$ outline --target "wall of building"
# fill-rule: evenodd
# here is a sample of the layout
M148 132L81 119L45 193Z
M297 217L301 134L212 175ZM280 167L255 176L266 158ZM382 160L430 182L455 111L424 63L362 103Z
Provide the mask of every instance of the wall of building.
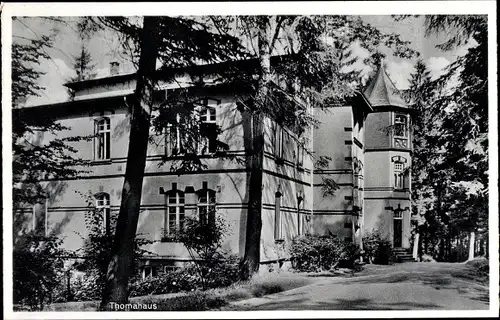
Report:
M266 117L265 124L265 139L264 152L263 175L262 220L261 261L265 262L288 257L284 249L296 235L310 233L310 220L312 208L312 159L305 151L302 165L298 165L299 150L297 141L298 137L291 131L284 129L283 138L283 155L279 155L275 146L275 137L277 128L275 122ZM276 201L280 201L280 222L276 218ZM281 236L276 237L275 233L276 223L280 223L281 232ZM279 198L276 197L279 191Z
M137 234L156 242L146 248L161 257L188 257L184 247L178 243L161 242L165 225L166 207L166 196L160 193L160 187L165 191L171 190L172 183L177 183L177 188L183 190L190 185L196 190L201 189L204 181L208 184L208 188L216 191L217 210L232 227L233 231L227 238L224 247L238 254L243 254L247 203L248 199L248 181L245 167L234 159L212 158L205 158L201 161L208 167L201 173L191 173L180 175L172 171L172 165L179 162L171 159L163 163L162 159L165 151L165 140L163 136L156 136L148 148L139 221ZM85 213L88 209L83 194L93 195L103 192L110 194L111 213L117 214L119 209L127 156L129 125L129 116L125 103L117 105L100 105L96 103L92 112L71 112L68 108L59 114L54 114L62 125L70 127L70 131L61 132L58 137L94 135L94 121L104 116L109 117L111 124L111 137L110 160L94 161L78 179L70 179L62 181L51 181L45 184L51 195L47 207L47 233L63 236L63 247L69 250L75 250L80 248L87 233L85 222ZM244 141L241 116L234 103L227 96L217 95L212 98L221 100L217 107L217 123L221 128L220 140L228 144L232 155L238 156L244 160ZM77 141L71 144L78 151L75 155L87 160L94 160L94 141ZM39 136L39 143L50 141L51 135Z
M352 215L353 203L353 149L358 148L353 142L353 134L354 129L352 106L336 106L324 110L314 109L315 117L321 123L314 131L313 137L314 145L314 155L318 160L322 155L331 158L328 167L320 170L315 170L314 181L313 201L314 205L313 228L315 234L334 234L340 238L353 240L353 226L355 222ZM339 188L334 195L323 196L322 186L324 178L333 179Z
M387 129L391 124L391 113L387 112L374 112L367 115L365 126L365 138L367 149L387 148L391 146L390 136L387 133Z
M409 248L411 235L410 216L410 183L409 174L405 179L405 189L401 190L395 189L394 166L393 157L403 157L406 161L405 167L411 167L411 155L409 150L399 150L394 148L392 143L393 135L387 128L392 124L392 112L379 112L368 115L366 123L366 143L364 173L365 173L364 182L364 233L373 231L377 231L388 240L394 242L394 210L400 208L404 210L402 216L402 247Z

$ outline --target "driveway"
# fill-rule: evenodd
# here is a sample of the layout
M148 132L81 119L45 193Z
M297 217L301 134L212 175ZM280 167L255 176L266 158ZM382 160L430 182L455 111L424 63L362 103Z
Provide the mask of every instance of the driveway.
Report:
M391 266L377 266L369 265L361 272L352 277L344 278L334 277L324 278L311 285L263 297L233 303L227 310L365 310L487 310L489 297L488 285L479 283L474 278L474 274L465 264L453 263L405 263Z

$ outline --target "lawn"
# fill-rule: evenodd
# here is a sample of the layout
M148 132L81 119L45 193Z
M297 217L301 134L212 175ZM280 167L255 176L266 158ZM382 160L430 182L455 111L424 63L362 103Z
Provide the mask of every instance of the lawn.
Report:
M195 291L191 292L137 297L130 298L130 303L134 304L156 304L156 309L153 311L200 311L218 309L228 305L233 302L285 291L304 286L320 281L320 277L313 277L309 274L285 272L280 273L269 273L258 275L248 281L236 283L226 288L211 289L206 291ZM86 302L72 302L49 305L46 310L55 311L96 311L99 304L99 301L90 301Z

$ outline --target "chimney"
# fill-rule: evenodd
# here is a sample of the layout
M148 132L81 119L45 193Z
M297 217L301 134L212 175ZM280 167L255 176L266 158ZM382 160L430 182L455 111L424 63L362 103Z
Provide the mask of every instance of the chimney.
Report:
M117 75L119 72L119 62L113 61L114 62L110 62L110 75Z

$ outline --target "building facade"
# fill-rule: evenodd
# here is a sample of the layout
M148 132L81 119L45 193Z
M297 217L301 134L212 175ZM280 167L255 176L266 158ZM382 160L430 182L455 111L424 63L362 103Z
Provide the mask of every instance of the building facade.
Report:
M411 164L410 113L382 67L364 93L358 92L347 104L309 110L320 122L319 126L304 133L309 139L306 145L298 144L294 133L266 117L263 172L261 262L266 263L286 258L281 246L300 234L332 234L362 246L363 233L378 230L397 247L410 248L410 182L408 170ZM68 84L75 92L74 101L25 108L25 116L36 117L38 113L53 118L72 130L61 132L60 136L94 136L92 140L71 143L80 158L91 161L91 166L77 178L42 182L50 195L46 202L22 212L29 221L22 230L43 229L43 233L62 237L65 249L76 250L81 247L86 234L85 213L88 209L84 194L89 195L105 215L103 229L112 215L118 214L126 162L129 131L129 97L135 88L134 74L114 74L109 77ZM243 163L215 155L214 141L207 137L199 147L204 170L178 174L172 169L182 157L185 140L178 128L166 128L161 134L153 133L147 154L142 200L137 233L153 241L146 249L152 253L144 258L145 266L178 265L189 259L185 247L170 238L171 231L181 226L186 216L205 216L214 209L232 227L223 247L242 256L244 251L247 210L250 191L248 169ZM232 155L245 157L247 123L233 96L222 88L214 88L195 93L203 103L200 120L208 127L216 124L221 130L217 139L227 144ZM159 83L154 103L161 104L169 92L176 89L183 79L181 74L176 83ZM333 195L325 195L323 191L325 177L333 180L338 188ZM327 166L318 169L314 164L320 156L330 158ZM51 136L36 136L33 141L49 141Z

